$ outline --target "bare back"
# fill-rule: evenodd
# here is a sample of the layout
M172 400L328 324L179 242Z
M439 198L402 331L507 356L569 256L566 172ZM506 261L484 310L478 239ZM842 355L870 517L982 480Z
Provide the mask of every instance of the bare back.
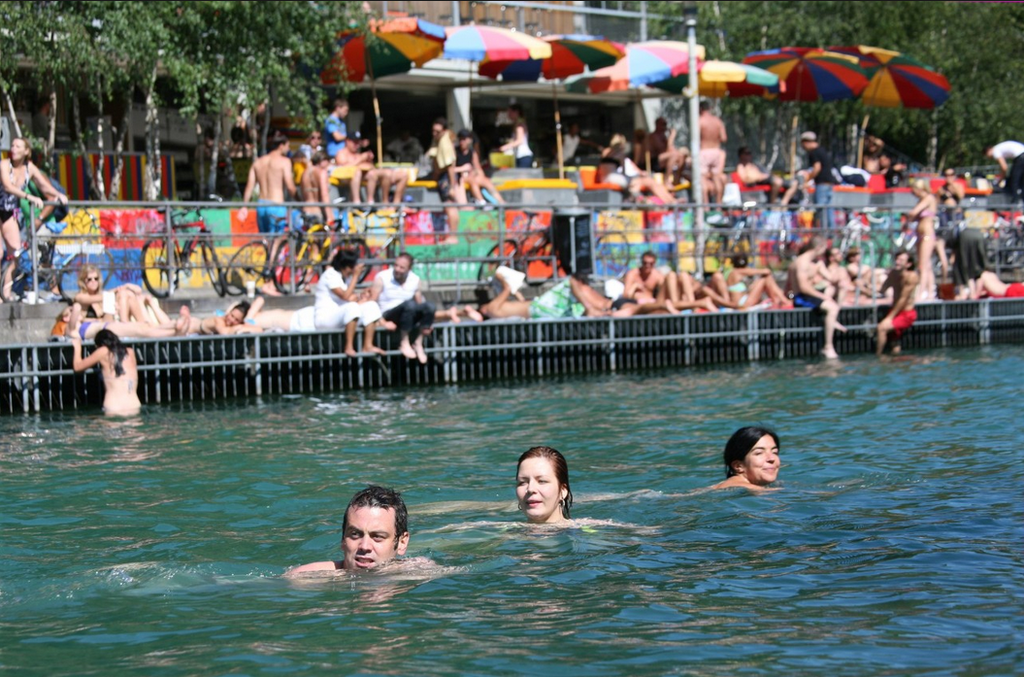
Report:
M295 193L291 161L283 156L275 153L271 153L256 160L253 164L253 169L260 191L260 198L269 202L284 203L286 188L291 193Z
M141 403L137 395L138 375L136 357L133 348L128 348L127 353L122 362L124 372L121 376L116 375L114 365L114 356L109 351L100 362L105 388L103 408L105 415L130 415L138 413L141 408Z
M700 115L699 121L700 135L700 147L703 149L720 149L723 143L727 142L727 137L724 123L717 117L711 114Z

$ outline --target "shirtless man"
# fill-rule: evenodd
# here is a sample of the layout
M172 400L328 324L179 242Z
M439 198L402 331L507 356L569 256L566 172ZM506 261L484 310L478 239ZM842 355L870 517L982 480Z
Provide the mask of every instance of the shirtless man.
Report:
M289 569L283 576L292 577L313 572L366 571L383 567L390 564L398 557L405 555L409 543L408 512L400 493L392 489L371 485L356 494L349 503L344 514L341 544L343 559L338 561L329 560L306 564ZM414 558L422 562L430 562L424 558Z
M286 239L286 235L288 212L285 206L285 190L290 198L294 199L297 192L294 182L292 164L288 156L288 140L281 132L275 132L268 141L268 153L254 161L249 173L243 197L243 202L249 202L257 185L259 185L260 205L257 209L257 220L259 232L265 234L275 234L268 261L275 261L279 249ZM267 295L280 295L274 287L271 275L267 274L262 290ZM247 208L243 207L238 211L239 221L245 221L248 214Z
M781 192L785 193L781 203L785 207L794 192L789 190L790 186L782 178L765 171L753 161L753 153L748 147L744 146L738 150L738 160L736 168L736 172L741 182L746 186L752 186L762 184L768 184L770 188L769 202L774 203Z
M892 348L892 354L897 354L901 351L899 342L903 334L917 319L914 301L920 276L914 271L914 263L908 252L899 252L894 259L894 265L883 287L883 292L892 288L894 301L891 309L879 323L877 329L876 352L877 356L882 356L890 331L896 335Z
M666 275L655 268L657 258L653 252L645 252L641 257L641 264L639 268L629 270L623 280L624 287L623 298L634 300L641 304L657 302L667 303L671 309L675 311L701 308L712 311L717 310L713 300L705 295L698 301L697 296L697 286L686 272L681 274L690 278L681 282L678 274L671 271Z
M319 217L328 229L334 225L334 210L330 208L323 208L321 204L330 202L329 184L330 168L330 158L325 151L317 150L312 155L309 168L303 173L300 183L303 201L308 205L303 208L304 213Z
M700 131L700 169L702 173L703 185L703 194L705 203L710 203L713 194L716 200L721 200L726 182L724 171L725 161L725 153L721 146L727 141L726 131L723 121L712 113L709 102L705 101L700 103L699 127Z
M795 293L793 301L795 308L809 308L824 314L824 345L822 353L828 359L838 359L833 343L834 333L837 329L845 333L846 328L838 322L839 305L836 301L814 287L814 276L818 262L827 250L827 241L822 235L814 235L802 249L789 268L788 288Z
M655 130L646 138L646 146L652 160L652 171L664 173L666 183L677 182L688 154L685 149L676 148L675 143L677 132L676 128L667 131L667 120L660 116L655 123Z

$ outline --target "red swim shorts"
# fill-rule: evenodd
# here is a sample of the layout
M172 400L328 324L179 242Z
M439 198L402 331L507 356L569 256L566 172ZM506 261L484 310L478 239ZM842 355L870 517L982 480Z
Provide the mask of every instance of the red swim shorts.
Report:
M1024 283L1013 283L1008 286L1006 291L1005 298L1024 298Z
M916 310L913 309L900 312L892 321L893 326L893 330L897 339L901 338L902 334L913 325L917 318Z

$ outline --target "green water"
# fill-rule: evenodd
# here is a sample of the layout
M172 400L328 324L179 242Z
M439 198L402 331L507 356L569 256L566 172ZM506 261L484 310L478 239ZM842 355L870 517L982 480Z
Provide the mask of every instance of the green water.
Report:
M112 422L94 413L0 419L0 671L21 675L256 675L289 674L499 675L810 674L832 675L919 674L1010 675L1022 673L1022 507L1024 429L1019 416L1024 347L996 347L919 354L888 362L852 357L835 364L801 361L499 385L328 395L146 409L138 421ZM294 582L278 576L294 564L338 557L339 522L348 497L371 481L401 488L410 507L410 555L431 557L442 570ZM539 532L523 525L514 505L515 460L527 447L544 443L560 449L570 462L575 518L615 523ZM698 492L722 478L721 448L735 428L752 422L776 427L782 439L782 492Z

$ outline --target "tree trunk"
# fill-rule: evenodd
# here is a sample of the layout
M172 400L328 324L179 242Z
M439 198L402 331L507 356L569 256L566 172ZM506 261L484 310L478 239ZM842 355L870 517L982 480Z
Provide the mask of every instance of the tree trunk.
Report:
M97 161L94 184L98 200L103 201L107 201L106 188L104 178L106 158L104 153L103 124L104 120L102 103L104 99L103 92L102 79L97 79L97 99L98 105L97 128Z
M927 152L927 157L928 167L933 170L937 167L938 143L938 113L933 109L930 122L930 131Z
M21 137L22 133L13 107L13 102L8 91L3 89L3 94L5 102L9 111L12 128L12 133L15 138Z
M159 162L159 140L158 117L155 94L156 68L154 67L148 85L145 98L146 106L146 148L147 162L145 176L145 198L150 201L155 201L159 199L161 184L161 168Z
M272 109L272 93L268 85L268 92L267 101L264 109L263 122L261 126L261 149L260 156L267 154L267 144L270 126L270 121Z
M81 119L80 102L77 93L72 94L72 131L75 137L75 145L78 153L88 164L88 151L86 146L85 135ZM102 201L103 183L97 179L102 175L92 170L90 165L89 175L90 191L90 197L95 196Z
M220 142L222 134L223 124L222 122L223 116L217 114L214 125L214 144L210 156L209 163L210 169L206 181L207 194L203 196L196 196L196 199L206 199L209 195L213 195L217 193L218 168L220 148Z
M116 200L120 193L120 186L123 174L123 158L124 146L127 136L132 105L131 97L129 93L125 98L125 111L122 118L121 125L113 130L116 135L115 147L113 156L114 168L111 182L110 195Z

